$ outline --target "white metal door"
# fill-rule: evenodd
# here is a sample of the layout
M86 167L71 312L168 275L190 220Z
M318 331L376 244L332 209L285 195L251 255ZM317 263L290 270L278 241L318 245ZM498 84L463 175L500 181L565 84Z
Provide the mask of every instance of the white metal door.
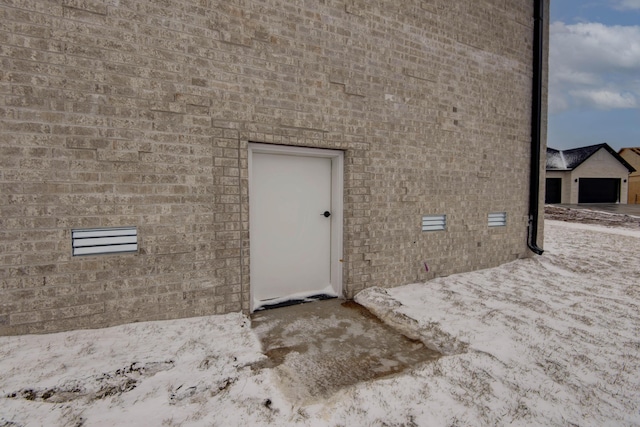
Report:
M332 222L336 217L332 211L332 184L334 163L332 158L319 156L293 155L289 153L274 153L253 151L251 155L250 201L250 278L253 310L262 305L319 294L337 295L337 284L332 284Z

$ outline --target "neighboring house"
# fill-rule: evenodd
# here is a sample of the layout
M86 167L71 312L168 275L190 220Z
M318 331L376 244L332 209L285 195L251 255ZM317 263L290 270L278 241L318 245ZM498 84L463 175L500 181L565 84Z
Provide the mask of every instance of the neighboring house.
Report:
M628 180L628 204L640 204L640 147L636 147L634 148L624 148L619 151L619 155L629 163L635 170L634 172L630 173Z
M390 287L493 266L538 252L536 233L541 204L543 139L537 137L546 118L546 44L539 38L548 32L547 0L427 0L338 0L316 1L282 0L31 0L0 3L0 63L0 335L99 327L129 322L250 311L268 303L319 294L349 297L370 286Z
M628 174L636 170L607 144L604 143L590 146L571 149L562 151L547 147L545 204L564 203L568 204L585 203L627 203Z

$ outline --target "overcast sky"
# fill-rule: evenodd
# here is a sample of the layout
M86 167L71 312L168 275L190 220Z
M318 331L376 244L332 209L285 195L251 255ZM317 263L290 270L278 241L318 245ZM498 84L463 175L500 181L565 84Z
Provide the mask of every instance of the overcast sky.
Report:
M551 0L550 46L549 65L550 69L548 146L563 149L590 145L606 142L616 150L625 147L640 147L640 0Z

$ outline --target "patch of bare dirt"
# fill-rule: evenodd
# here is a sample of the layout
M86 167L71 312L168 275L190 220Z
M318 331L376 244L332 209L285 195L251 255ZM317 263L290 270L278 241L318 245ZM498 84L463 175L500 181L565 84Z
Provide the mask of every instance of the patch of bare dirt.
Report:
M174 361L163 361L165 362L134 363L110 373L105 373L87 378L83 380L71 380L59 386L47 388L24 388L15 392L9 393L6 397L10 398L57 403L67 402L82 398L86 398L90 400L102 399L111 396L120 395L134 389L143 378L151 376L174 367Z
M622 214L603 212L587 209L580 209L552 206L545 206L545 219L581 223L636 229L640 228L640 218Z

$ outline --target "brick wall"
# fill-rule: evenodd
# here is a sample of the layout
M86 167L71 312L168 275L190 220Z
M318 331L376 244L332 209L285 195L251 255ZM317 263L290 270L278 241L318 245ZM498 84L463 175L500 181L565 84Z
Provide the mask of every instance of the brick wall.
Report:
M324 1L265 0L26 0L2 2L0 13L0 334L32 333L249 310L249 258L247 146L248 141L345 150L344 281L347 298L368 286L393 286L495 265L527 255L526 233L529 180L532 7L530 0ZM138 226L139 251L135 254L71 257L71 230L78 227ZM437 233L421 233L422 214L447 213L448 230ZM495 211L507 211L508 227L488 229L486 214Z

